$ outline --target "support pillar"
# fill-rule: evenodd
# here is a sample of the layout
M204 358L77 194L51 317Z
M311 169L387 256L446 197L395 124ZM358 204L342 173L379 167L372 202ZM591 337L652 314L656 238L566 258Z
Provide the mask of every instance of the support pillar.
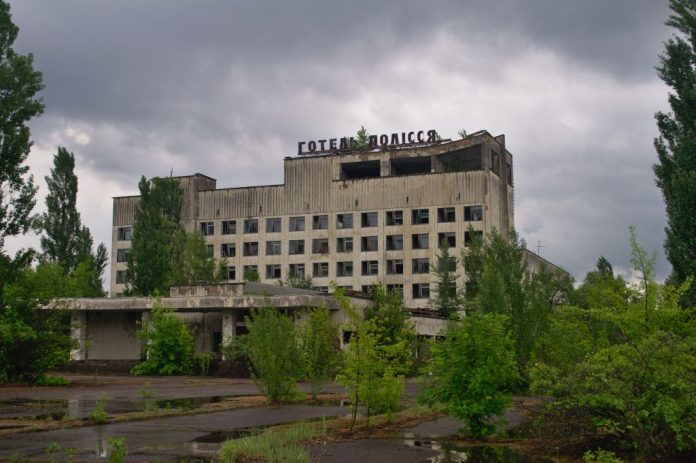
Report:
M87 335L87 313L84 311L74 311L71 315L71 337L75 345L71 350L70 355L70 359L76 361L86 360L87 354L86 347Z
M238 312L233 310L225 310L222 314L222 346L226 345L235 339L236 335L236 324L240 317ZM223 360L227 360L224 357L223 355Z
M144 330L148 329L151 318L151 313L147 311L143 311L141 315L140 330ZM141 341L141 348L140 346L141 354L141 359L147 359L148 355L146 342Z

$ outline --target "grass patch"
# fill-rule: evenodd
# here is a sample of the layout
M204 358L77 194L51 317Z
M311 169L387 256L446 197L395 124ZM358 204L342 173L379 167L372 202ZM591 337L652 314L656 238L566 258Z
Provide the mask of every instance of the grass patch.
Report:
M223 463L231 463L249 461L262 461L268 463L310 463L308 449L302 444L324 433L324 428L319 424L300 424L280 430L266 430L260 434L229 441L224 444L219 453L219 461Z
M38 386L46 386L53 387L62 386L66 386L70 385L70 381L62 376L41 376L36 380L35 384Z

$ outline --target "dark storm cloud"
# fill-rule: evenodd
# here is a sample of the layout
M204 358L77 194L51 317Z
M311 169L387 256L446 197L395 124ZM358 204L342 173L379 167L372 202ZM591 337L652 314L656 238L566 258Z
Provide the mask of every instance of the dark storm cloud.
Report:
M666 94L652 69L669 30L662 25L668 14L666 1L529 1L463 2L459 1L327 2L246 1L226 2L121 1L117 2L25 0L10 1L15 22L21 27L17 48L34 53L36 66L44 73L46 114L32 124L37 148L49 154L58 143L67 144L95 179L111 182L113 191L94 190L86 194L106 196L135 193L138 177L199 172L217 177L221 187L282 182L282 156L294 154L297 140L345 135L363 124L377 132L432 125L451 137L461 127L506 133L516 166L516 222L532 248L538 239L549 246L541 253L581 276L602 253L618 264L627 262L627 225L636 223L649 248L661 248L664 220L661 199L652 179L653 111L664 108ZM91 210L82 214L100 229L97 240L110 241L110 210ZM659 269L663 277L669 270L662 258Z

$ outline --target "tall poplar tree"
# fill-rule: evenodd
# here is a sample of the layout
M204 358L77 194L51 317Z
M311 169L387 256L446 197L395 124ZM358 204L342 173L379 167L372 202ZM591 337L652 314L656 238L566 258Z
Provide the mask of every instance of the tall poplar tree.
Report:
M30 130L26 124L32 118L43 113L44 105L35 95L43 88L41 73L33 69L33 55L19 55L11 48L18 34L18 27L12 23L9 4L0 0L0 252L2 252L5 238L27 232L32 224L31 212L35 204L34 198L36 191L32 176L28 175L29 167L25 163L31 147Z
M660 136L654 141L660 163L654 166L657 185L661 188L666 205L667 219L665 248L667 256L673 267L673 279L680 283L690 276L696 277L696 2L692 0L670 0L671 14L666 24L676 29L675 35L665 43L665 51L659 58L658 75L671 89L668 100L672 111L668 113L658 112L656 118ZM692 285L683 302L687 305L696 305L696 283Z

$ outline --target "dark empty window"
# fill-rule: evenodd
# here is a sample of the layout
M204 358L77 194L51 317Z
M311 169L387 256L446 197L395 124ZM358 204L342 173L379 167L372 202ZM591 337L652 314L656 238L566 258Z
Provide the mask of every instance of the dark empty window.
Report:
M403 250L403 235L388 235L386 238L386 250Z
M455 207L447 207L445 208L438 208L438 222L441 223L451 222L455 222Z
M456 236L455 232L444 232L442 233L438 233L438 243L439 247L444 247L445 243L450 248L456 247Z
M412 249L429 249L429 234L424 233L422 234L412 234Z
M352 252L353 250L353 238L351 237L344 237L342 238L337 238L337 251L335 252L342 252L340 253L348 252Z
M266 221L266 232L269 233L274 233L281 232L282 230L282 222L280 217L275 217L277 218L267 218Z
M244 221L244 233L249 234L254 233L258 233L258 219L247 219L245 220Z
M413 209L412 212L412 224L416 225L419 224L429 224L429 209Z
M364 227L377 227L378 225L378 217L377 212L366 212L361 214L361 226Z
M366 252L373 251L378 251L378 236L369 236L367 237L361 237L361 250Z
M117 256L116 261L119 262L127 262L130 251L130 249L118 249L117 252Z
M341 179L343 180L365 178L373 178L380 177L380 160L374 160L372 161L365 161L345 163L341 163Z
M413 291L412 295L413 299L429 299L430 295L429 283L419 283L411 285Z
M118 230L118 241L129 241L131 240L131 236L132 228L130 227L119 227Z
M295 217L290 217L289 220L289 231L304 231L305 229L305 218L302 216L299 216Z
M394 210L392 211L386 211L386 225L388 226L403 225L403 210Z
M277 241L273 240L275 241L267 241L266 244L266 255L280 255L281 253L281 241Z
M317 254L325 254L329 253L329 247L328 238L321 238L317 239L312 239L312 253Z
M389 274L399 274L397 275L403 274L404 270L403 265L403 260L401 259L397 259L393 260L387 260L387 266L386 273Z
M328 215L314 215L313 218L313 229L316 230L324 230L328 229Z
M246 256L258 256L258 242L244 242L243 245L243 255Z
M374 260L369 260L371 261L362 261L362 275L377 275L378 273L378 261Z
M236 244L234 243L223 243L225 244L221 244L221 257L235 257L236 253Z
M321 277L328 277L329 275L329 263L327 262L321 262L319 263L313 263L313 276L318 278Z
M337 218L336 227L338 229L353 229L353 216L352 212L347 214L337 214Z
M200 233L205 236L210 236L214 235L214 222L210 221L206 222L201 222L200 225Z
M116 272L116 278L115 276L116 282L116 284L123 284L125 283L125 279L126 271L122 270L120 270Z
M474 205L472 206L464 206L464 221L479 221L483 220L483 205Z
M429 258L418 258L412 260L412 274L424 274L429 273Z
M345 261L343 262L337 262L337 275L338 277L345 276L352 276L353 274L353 262L351 261Z
M277 279L281 278L281 265L279 264L272 264L270 265L266 265L266 279Z
M387 284L386 287L387 291L390 292L402 295L403 297L403 284Z
M226 221L222 221L222 233L223 235L232 234L236 234L236 221L234 220L224 220Z
M467 171L482 170L482 146L480 144L441 154L436 156L436 170L439 172L456 172Z
M228 266L227 269L227 280L235 280L236 278L236 270L235 266Z
M305 278L305 264L303 263L296 263L294 264L290 264L289 267L289 272L288 274L290 278Z
M392 158L390 161L390 174L395 176L400 175L410 175L427 173L431 173L431 160L430 156L422 156L418 157L412 157Z
M304 240L290 240L289 243L289 248L288 253L291 255L295 255L304 254Z

